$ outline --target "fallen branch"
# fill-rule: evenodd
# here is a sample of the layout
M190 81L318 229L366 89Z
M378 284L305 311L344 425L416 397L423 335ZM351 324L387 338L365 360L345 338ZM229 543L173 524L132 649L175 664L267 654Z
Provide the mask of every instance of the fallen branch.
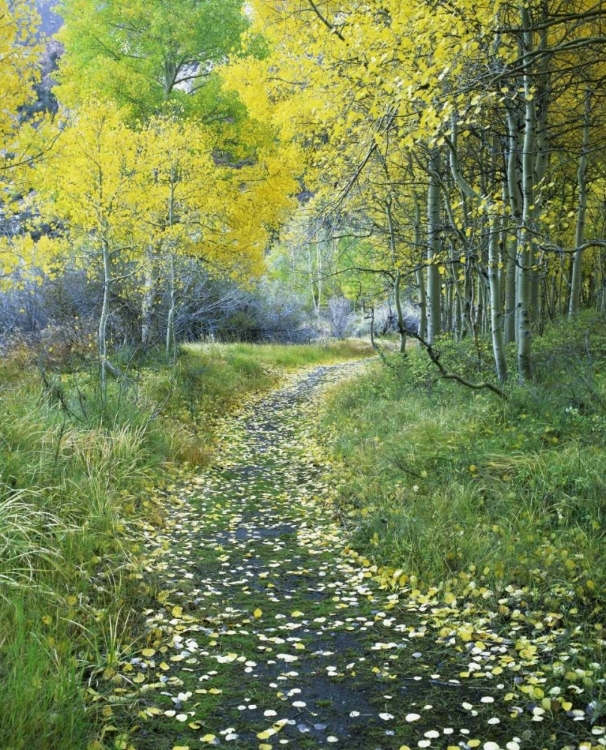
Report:
M440 361L440 353L435 351L432 345L415 331L405 326L406 333L418 341L425 350L432 362L438 369L443 379L448 380L453 380L473 390L489 390L501 398L507 401L508 397L503 390L491 383L487 382L476 383L468 380L458 374L449 372Z

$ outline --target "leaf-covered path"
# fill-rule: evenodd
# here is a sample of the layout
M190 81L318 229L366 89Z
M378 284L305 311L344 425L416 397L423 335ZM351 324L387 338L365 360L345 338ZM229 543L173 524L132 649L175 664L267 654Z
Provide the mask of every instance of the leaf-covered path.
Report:
M393 586L377 580L370 562L347 553L345 534L333 517L329 471L312 436L323 387L347 375L361 364L322 367L292 376L285 386L222 421L222 445L215 468L182 486L171 488L169 520L161 533L149 525L146 531L158 605L146 612L146 647L130 664L125 679L138 689L141 702L140 727L133 740L137 750L167 750L215 745L266 750L287 746L295 749L341 747L350 750L397 750L403 748L529 748L579 746L580 739L603 743L602 736L556 696L545 698L536 659L543 646L529 644L526 653L498 631L493 620L468 603L463 606L433 592L426 596L403 585L402 570L390 574Z

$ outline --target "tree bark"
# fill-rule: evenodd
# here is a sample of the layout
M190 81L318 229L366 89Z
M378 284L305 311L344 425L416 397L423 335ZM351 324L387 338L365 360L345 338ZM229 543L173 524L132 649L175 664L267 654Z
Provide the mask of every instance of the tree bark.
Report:
M175 259L173 250L171 248L169 259L170 268L169 281L169 310L167 320L166 345L166 357L172 363L176 362L176 336L175 327L176 305L176 280Z
M491 333L493 352L497 376L500 382L504 383L507 379L507 367L503 341L501 306L501 294L498 269L499 261L499 233L496 227L490 227L489 244L488 274L490 293L491 317Z
M587 91L585 99L583 142L578 168L577 180L578 184L578 205L575 238L576 251L573 256L571 290L568 314L572 318L579 312L582 282L583 262L583 251L582 246L584 242L588 199L587 178L588 157L590 141L591 92Z
M427 211L428 215L427 290L427 341L432 345L441 333L441 278L437 264L441 248L440 233L440 184L439 180L440 164L439 150L435 147L431 152L429 162L429 182Z
M150 339L152 323L153 305L155 292L155 288L153 248L150 243L146 251L144 274L143 294L141 312L142 319L141 328L141 342L144 349L148 349Z
M517 327L517 345L518 377L522 384L532 377L531 357L532 343L529 305L530 301L530 267L533 257L533 239L531 229L534 207L534 169L536 126L536 105L534 97L533 80L530 69L530 63L526 62L524 74L525 110L524 141L522 159L522 186L523 208L517 257L518 273L517 308L518 312ZM533 37L530 14L527 7L520 5L521 20L524 31L524 54L528 55L533 49Z
M397 247L395 230L393 220L391 198L386 203L386 209L390 241L390 248L392 264L395 269L395 278L393 287L397 321L400 338L400 345L399 350L401 354L405 354L407 337L400 293L401 291L401 271L397 266Z
M105 403L107 396L108 357L107 334L107 327L110 313L111 287L112 280L111 271L111 263L110 250L107 241L103 239L102 244L102 255L104 276L103 297L98 333L98 353L100 365L100 377L101 395L103 403Z
M176 356L177 352L176 343L175 321L176 311L176 275L174 249L172 245L173 240L171 236L170 241L171 245L169 259L170 268L169 289L169 309L167 321L166 344L166 356L169 361L176 362ZM175 219L175 187L176 175L173 169L171 172L171 183L170 187L168 223L169 227L173 227Z

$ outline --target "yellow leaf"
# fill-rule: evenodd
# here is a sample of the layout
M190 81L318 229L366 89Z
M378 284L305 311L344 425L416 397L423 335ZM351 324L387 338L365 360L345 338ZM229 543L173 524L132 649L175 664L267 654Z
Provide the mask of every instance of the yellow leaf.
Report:
M272 728L271 728L259 733L256 735L258 739L263 740L268 739L272 736L276 734L276 730Z
M216 736L212 734L207 734L200 738L202 742L211 743L216 739Z
M263 613L261 609L259 608L258 608L253 612L253 616L258 619L259 618L261 618Z
M141 653L144 657L149 658L155 655L156 652L155 649L147 648L148 649L143 649Z
M181 617L183 612L182 607L178 606L176 606L172 608L172 615L177 618Z

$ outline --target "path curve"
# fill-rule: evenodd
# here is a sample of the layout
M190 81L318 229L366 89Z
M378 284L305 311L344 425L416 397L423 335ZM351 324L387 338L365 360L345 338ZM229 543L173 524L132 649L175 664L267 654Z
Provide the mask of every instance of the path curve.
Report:
M509 644L490 630L473 634L472 643L457 642L455 626L448 626L451 609L435 600L376 584L368 564L345 553L346 536L332 516L330 474L312 434L325 387L359 371L363 363L319 367L290 377L283 387L252 402L218 426L222 440L213 469L171 491L170 521L162 535L150 527L146 530L158 588L156 606L147 610L146 631L147 647L133 662L129 679L139 685L143 721L135 739L136 750L166 750L215 746L268 750L284 746L300 750L338 747L350 750L399 750L403 748L498 748L539 747L516 736L516 725L507 718L512 706L503 704L506 686L499 663L506 663ZM458 678L471 661L480 677L472 681Z

